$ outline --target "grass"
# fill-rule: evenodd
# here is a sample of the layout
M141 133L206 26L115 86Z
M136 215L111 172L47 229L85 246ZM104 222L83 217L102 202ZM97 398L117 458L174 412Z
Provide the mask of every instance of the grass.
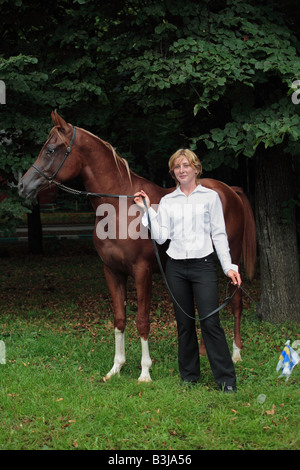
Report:
M177 364L177 344L175 326L169 299L159 277L154 277L151 316L150 352L153 362L151 373L153 382L149 384L138 384L137 379L140 372L141 348L135 325L136 300L133 283L129 283L128 320L126 335L126 362L119 377L113 377L108 383L101 380L113 364L114 344L111 301L103 275L101 261L96 255L90 241L50 241L45 244L45 256L28 256L24 244L1 245L2 255L0 276L2 289L0 304L1 318L0 339L6 344L6 365L0 365L0 450L205 450L299 450L299 366L295 368L288 382L277 376L276 365L286 338L272 324L258 321L254 307L247 298L242 324L244 347L242 351L243 361L237 364L238 394L222 394L216 388L206 356L201 359L202 381L194 387L185 387L180 383ZM230 345L233 337L233 318L226 309L220 316ZM292 341L299 338L298 325L288 323L282 326L284 332ZM259 280L252 283L245 281L244 286L254 298L259 299ZM261 405L257 398L263 392L267 399ZM221 284L220 299L225 297Z

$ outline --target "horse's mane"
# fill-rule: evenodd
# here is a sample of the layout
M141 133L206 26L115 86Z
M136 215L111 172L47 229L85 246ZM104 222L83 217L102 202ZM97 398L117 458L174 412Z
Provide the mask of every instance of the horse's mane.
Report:
M131 176L131 171L128 163L127 160L119 156L116 151L114 147L109 143L103 140L96 136L96 138L97 138L111 151L117 167L120 173L120 163L124 165L130 181L130 183L132 183Z
M117 167L119 172L121 173L120 164L124 166L130 182L132 185L132 180L131 176L132 172L130 169L128 162L123 158L118 155L114 147L109 143L103 140L97 136L86 130L80 128L82 131L89 134L98 140L111 151L112 154ZM60 124L56 125L51 129L47 139L47 143L50 140L54 133L55 132L56 132L67 148L69 144L66 141L63 135L59 130Z
M94 134L84 129L80 129L84 132L89 134L98 140L111 151L114 160L119 172L121 173L120 164L124 166L130 182L132 185L132 179L131 177L132 171L129 166L128 162L123 158L118 155L114 147L109 143L100 138Z

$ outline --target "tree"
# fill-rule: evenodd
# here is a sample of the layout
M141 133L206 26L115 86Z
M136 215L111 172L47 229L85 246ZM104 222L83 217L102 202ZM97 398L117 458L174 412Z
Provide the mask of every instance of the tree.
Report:
M68 8L70 2L51 0L41 8L35 0L0 0L2 23L0 54L0 75L6 86L6 104L0 107L1 128L0 143L0 168L3 186L2 190L8 198L4 199L0 206L0 230L15 229L16 219L29 211L28 205L19 198L17 192L17 183L20 176L36 158L40 149L50 130L50 113L55 108L62 108L67 117L76 116L76 124L88 126L101 126L105 119L102 105L106 103L105 93L101 89L102 80L93 59L96 48L95 42L99 28L96 24L94 15L98 4L93 1L93 8L90 14L86 10L84 25L82 21L82 8L77 1ZM38 212L38 207L33 206L29 221L34 221L34 214Z

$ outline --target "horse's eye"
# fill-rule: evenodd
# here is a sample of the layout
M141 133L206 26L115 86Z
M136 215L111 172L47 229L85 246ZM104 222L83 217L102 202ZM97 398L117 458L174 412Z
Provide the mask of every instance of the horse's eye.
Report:
M48 155L52 155L54 153L55 149L51 147L48 147L46 151L46 152Z

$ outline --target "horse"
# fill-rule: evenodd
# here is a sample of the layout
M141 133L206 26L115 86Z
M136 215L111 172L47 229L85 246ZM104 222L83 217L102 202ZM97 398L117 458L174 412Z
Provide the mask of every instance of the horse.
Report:
M136 325L141 342L142 355L139 382L151 382L150 370L152 363L149 351L150 313L152 274L158 271L158 265L152 241L147 229L141 225L141 211L134 202L132 195L142 189L148 194L153 205L158 205L161 198L175 188L163 188L133 172L125 159L120 157L110 143L103 140L88 131L66 122L55 110L50 114L54 125L34 164L29 168L19 182L18 188L20 196L29 199L35 198L38 193L53 183L61 185L67 181L80 176L87 192L98 196L90 196L90 200L96 215L93 239L96 250L103 262L103 269L112 300L114 317L115 353L113 365L104 378L106 380L119 373L125 362L125 342L127 282L129 276L133 278L136 287L137 305ZM218 192L222 203L232 262L238 266L242 258L248 278L253 278L256 254L256 235L254 216L248 199L240 188L232 188L222 182L204 177L200 184ZM238 289L231 303L234 322L233 362L241 361L242 340L240 330L240 321L242 313L242 291ZM200 347L200 355L205 354L205 346L201 338Z

